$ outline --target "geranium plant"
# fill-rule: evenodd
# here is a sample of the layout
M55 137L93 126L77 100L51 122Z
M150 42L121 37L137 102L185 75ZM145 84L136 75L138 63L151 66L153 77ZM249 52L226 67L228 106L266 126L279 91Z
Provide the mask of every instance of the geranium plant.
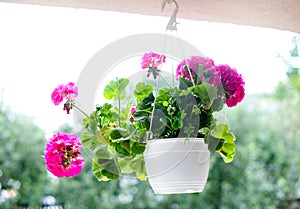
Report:
M72 143L68 144L67 148L60 148L60 143L56 149L47 150L46 156L53 155L48 152L60 153L55 161L60 169L66 172L66 176L56 172L48 157L45 158L48 170L58 177L69 176L68 171L73 165L77 165L81 168L83 164L82 159L77 157L82 143L84 147L90 150L93 155L92 163L93 163L92 171L98 180L102 181L117 179L123 174L136 173L138 178L142 180L146 179L146 174L143 155L148 140L160 138L170 138L183 137L187 139L191 137L196 138L203 138L211 153L218 152L226 163L230 163L234 159L235 149L235 136L231 133L228 124L219 123L213 113L222 110L225 104L229 107L236 106L243 99L245 94L243 77L234 69L226 65L216 66L213 60L206 57L194 56L180 62L177 68L175 77L178 85L157 89L155 85L145 82L140 82L135 85L134 91L128 94L129 79L122 78L110 81L105 88L103 94L108 101L104 104L98 105L92 113L86 114L77 107L74 100L78 93L76 86L72 83L65 85L59 85L52 94L52 101L56 106L65 100L64 109L68 114L73 107L81 111L85 116L81 122L84 129L79 138L81 142L74 143L72 149ZM166 62L166 56L151 52L143 55L141 67L147 73L147 77L153 76L158 83L165 80L162 76L159 67ZM61 133L53 137L62 136L69 138ZM64 151L69 149L74 151ZM70 172L76 174L78 172Z

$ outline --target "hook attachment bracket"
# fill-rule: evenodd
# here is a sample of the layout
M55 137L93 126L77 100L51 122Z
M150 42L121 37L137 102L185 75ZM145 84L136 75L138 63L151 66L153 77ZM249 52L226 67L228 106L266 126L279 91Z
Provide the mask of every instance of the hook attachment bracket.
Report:
M177 31L177 24L178 24L176 20L176 17L179 10L179 6L177 2L174 0L163 0L162 5L162 11L163 11L167 2L170 3L174 3L175 5L175 9L174 9L169 21L166 27L166 31L167 30L173 31L173 30Z

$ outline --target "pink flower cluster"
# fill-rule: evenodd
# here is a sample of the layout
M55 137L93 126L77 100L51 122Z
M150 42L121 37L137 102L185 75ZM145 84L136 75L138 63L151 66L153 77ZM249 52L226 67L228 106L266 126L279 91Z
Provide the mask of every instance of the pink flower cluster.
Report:
M150 53L145 53L142 58L142 69L151 68L156 68L161 64L166 62L166 56L158 54L153 52L148 52Z
M82 143L75 134L70 134L62 132L57 132L59 133L54 134L52 138L49 139L46 145L46 150L44 154L45 163L47 168L51 173L60 178L65 177L73 177L77 175L81 172L84 165L84 161L83 157L79 157L80 151L82 148Z
M75 85L74 83L70 82L66 85L60 85L57 87L55 89L51 95L51 98L53 102L55 105L59 105L63 100L64 99L72 99L78 96L78 89Z
M213 86L217 86L221 85L224 89L224 94L225 92L224 98L228 107L232 107L237 105L237 103L242 101L245 95L244 82L242 76L238 73L236 69L232 68L227 65L223 65L215 66L213 60L209 58L197 56L193 56L188 59L181 62L178 66L176 72L176 79L182 77L188 80L192 80L191 77L195 80L196 78L197 69L198 65L202 65L202 72L201 79L202 83L205 82L209 82Z
M208 81L212 86L217 86L220 82L220 78L214 64L214 61L209 58L205 57L197 56L193 56L186 60L183 60L178 66L176 70L176 77L177 81L180 76L186 79L191 81L191 75L194 81L195 81L196 77L197 69L199 65L202 65L202 73L201 78L202 82Z
M147 77L151 76L150 75L152 73L155 80L157 76L158 76L160 71L158 68L159 65L166 62L166 56L158 54L153 52L148 52L150 53L145 53L142 58L142 64L141 62L142 68L143 69L148 69L148 72Z
M216 67L219 74L221 78L221 82L225 91L226 103L228 107L232 107L237 105L237 103L242 101L245 95L245 91L244 86L245 84L241 75L239 74L238 73L236 69L232 68L231 68L227 65L220 65Z
M66 110L69 115L70 109L72 109L73 103L73 99L78 96L78 89L76 85L75 87L75 84L71 82L70 82L66 85L60 85L54 89L54 90L51 95L51 98L53 102L55 105L59 105L63 100L63 99L67 99L67 101L64 105L64 110Z

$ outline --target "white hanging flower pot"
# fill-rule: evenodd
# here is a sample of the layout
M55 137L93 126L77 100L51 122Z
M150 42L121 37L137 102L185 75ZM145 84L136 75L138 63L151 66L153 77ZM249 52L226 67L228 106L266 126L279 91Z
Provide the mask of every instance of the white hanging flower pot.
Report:
M210 153L207 144L204 143L203 139L197 138L167 138L163 139L153 140L148 141L144 155L146 170L149 182L153 190L157 194L167 194L190 193L202 192L202 191L206 184L209 171L209 165Z

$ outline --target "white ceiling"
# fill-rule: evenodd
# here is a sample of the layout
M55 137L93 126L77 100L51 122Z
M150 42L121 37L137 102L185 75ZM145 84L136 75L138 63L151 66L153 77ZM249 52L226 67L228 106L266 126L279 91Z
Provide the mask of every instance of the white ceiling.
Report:
M273 28L290 31L293 32L300 33L300 0L177 0L180 7L178 17L182 18L191 19L202 21L208 21L226 23L231 23L240 25L244 25ZM57 6L78 8L97 9L102 10L124 12L148 15L165 16L170 16L172 12L172 5L167 4L164 12L161 11L161 6L162 0L80 0L0 0L3 2L7 2L31 4Z

